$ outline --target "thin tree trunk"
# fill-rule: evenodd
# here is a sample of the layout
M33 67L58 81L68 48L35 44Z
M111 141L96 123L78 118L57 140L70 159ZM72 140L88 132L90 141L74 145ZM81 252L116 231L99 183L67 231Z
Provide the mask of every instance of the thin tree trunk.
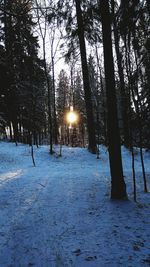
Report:
M100 79L100 84L102 96L102 110L103 114L102 117L103 115L104 129L104 144L107 145L107 129L106 114L106 108L105 99L105 95L103 81L101 66L100 66L98 54L97 47L96 48L96 53L97 63L99 71Z
M134 198L135 203L137 200L136 186L136 182L135 167L134 152L134 148L132 145L131 149L132 157L132 168L133 180L133 184Z
M12 128L11 121L9 121L9 127L10 137L11 142L12 140Z
M54 57L52 52L52 73L53 89L53 97L54 113L54 140L55 144L58 144L58 128L57 123L56 110L56 106L55 91L55 77L54 62Z
M147 194L148 191L147 186L147 182L145 170L145 166L144 162L143 153L142 142L143 144L142 131L142 123L140 113L140 109L142 113L142 106L139 94L138 85L137 83L135 86L135 88L137 97L137 101L135 98L135 94L132 86L132 94L133 100L135 107L138 119L138 123L139 137L140 156L141 160L142 171L143 175L144 186L144 190ZM135 57L137 69L137 73L138 73L138 69L137 56L135 52Z
M53 144L52 129L52 116L51 112L52 114L51 109L50 94L50 85L49 78L47 73L47 69L45 65L45 74L47 83L48 91L48 118L49 134L50 149L50 153L52 156L53 152ZM46 66L46 63L45 64Z
M39 27L40 32L42 39L43 56L44 65L44 69L47 86L48 92L48 122L49 138L50 150L50 154L53 154L53 130L52 117L51 100L51 89L50 82L49 78L48 71L46 63L46 49L45 45L46 39L45 41L46 35L46 19L45 17L44 26L44 32L43 34L42 28L40 22L40 18L39 11L37 8L37 15ZM38 4L36 0L36 4L38 7Z
M126 38L124 38L125 50L125 55L126 69L128 81L128 87L129 103L128 102L129 108L129 119L130 137L130 146L132 161L132 170L133 186L134 200L136 203L137 199L136 184L135 161L134 150L133 138L132 121L132 116L131 99L132 86L131 79L131 70L129 54L127 47L127 42Z
M34 151L32 141L31 139L31 155L34 168L36 166L34 156ZM32 135L31 138L32 140Z
M144 187L144 191L148 193L147 184L145 169L143 156L142 143L142 126L140 114L139 108L139 106L142 111L142 107L139 95L138 88L138 84L134 86L132 76L131 64L130 57L131 50L130 47L130 40L128 40L128 47L127 45L126 38L125 40L126 58L126 66L128 79L129 85L130 90L132 95L132 99L134 104L137 115L138 121L139 139L140 154L142 170L143 175ZM135 53L135 57L137 68L137 73L138 71L138 67L136 54ZM134 88L135 88L137 96L137 100L135 99L135 95ZM131 127L130 125L131 129L132 129L132 124Z
M36 166L35 163L34 156L33 145L31 145L31 154L34 167Z
M102 98L103 98L102 102L103 112L104 128L104 141L105 139L104 144L106 145L108 144L107 131L107 126L106 111L105 96L105 92L102 78L101 67L100 69L100 81L102 93Z
M13 128L14 137L14 141L17 147L18 144L17 141L18 143L18 131L17 122L15 118L14 118L12 122Z
M95 153L96 153L96 145L95 128L93 112L92 102L90 85L89 78L88 67L86 53L86 49L84 35L84 30L82 14L80 3L80 0L75 0L76 6L77 21L78 27L78 34L80 47L81 61L82 67L83 81L85 97L85 101L87 117L87 125L88 133L89 147L88 147L90 152Z
M119 36L117 28L115 15L114 12L114 0L111 0L111 3L113 15L113 24L114 34L115 48L117 59L118 71L120 82L121 101L122 113L123 125L124 143L125 146L129 147L130 143L130 133L129 126L128 113L127 98L128 96L125 90L125 86L123 69L122 64L122 56L120 52L119 43Z

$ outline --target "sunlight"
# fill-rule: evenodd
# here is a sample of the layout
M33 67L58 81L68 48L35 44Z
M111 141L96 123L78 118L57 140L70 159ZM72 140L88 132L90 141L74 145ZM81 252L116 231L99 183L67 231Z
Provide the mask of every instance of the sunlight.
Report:
M5 180L12 179L18 176L22 173L22 170L18 170L13 172L8 172L0 175L0 182L3 181L4 183Z
M74 112L69 112L67 115L67 121L70 123L75 123L77 120L77 114Z
M71 105L70 110L67 114L66 118L68 123L73 124L71 123L76 123L78 119L78 117L77 113L73 111L73 107Z

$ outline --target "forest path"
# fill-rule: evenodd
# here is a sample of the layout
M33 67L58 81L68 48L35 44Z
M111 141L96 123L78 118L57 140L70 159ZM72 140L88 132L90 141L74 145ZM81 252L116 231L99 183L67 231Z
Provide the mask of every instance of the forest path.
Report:
M38 267L69 267L73 266L78 267L97 267L109 266L107 267L126 266L127 257L132 266L141 266L141 260L147 259L148 244L147 240L148 228L147 217L148 205L143 205L141 210L135 203L129 202L111 202L109 199L110 183L107 152L105 148L101 148L101 153L100 160L97 160L95 155L88 153L86 149L63 147L62 157L58 157L58 153L50 156L46 147L35 149L35 154L36 168L31 165L30 151L27 146L20 146L16 148L10 144L12 148L7 150L7 145L4 144L1 150L1 160L3 161L0 176L0 267L29 267L33 266Z

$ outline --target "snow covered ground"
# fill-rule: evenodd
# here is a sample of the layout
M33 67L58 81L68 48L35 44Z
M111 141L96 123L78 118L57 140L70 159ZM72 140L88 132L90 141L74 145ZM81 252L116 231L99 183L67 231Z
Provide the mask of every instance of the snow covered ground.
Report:
M34 148L35 155L36 167L33 167L29 147L21 144L17 147L11 143L0 142L0 267L137 267L150 266L150 193L144 193L141 168L138 149L136 152L136 160L137 193L138 202L134 204L133 197L131 166L131 159L130 152L124 148L122 150L125 179L127 186L129 201L110 201L110 178L108 160L108 153L105 147L100 146L100 159L96 159L96 156L89 153L86 149L63 147L62 154L62 158L58 156L59 147L55 147L56 153L51 157L48 152L48 147L42 146L38 148ZM145 151L144 154L147 177L150 181L150 153Z

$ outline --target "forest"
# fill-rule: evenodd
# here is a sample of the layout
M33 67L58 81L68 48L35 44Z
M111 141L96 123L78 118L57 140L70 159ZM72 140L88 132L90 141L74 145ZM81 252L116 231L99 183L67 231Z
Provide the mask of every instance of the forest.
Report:
M49 144L49 154L53 154L53 144L80 146L83 147L87 146L90 152L99 154L99 143L108 146L110 167L112 182L111 197L116 199L127 198L126 188L123 175L121 151L121 144L131 151L132 157L133 180L135 189L134 147L139 147L145 189L147 193L147 186L143 154L143 148L150 150L150 27L150 1L133 0L127 1L83 0L77 1L63 0L33 0L0 0L0 127L1 139L7 139L18 144L18 142L33 145ZM78 120L69 125L66 116L71 106L78 115ZM62 67L58 74L57 66L61 65L60 60L63 60Z
M150 196L150 98L150 0L144 0L0 0L0 267L146 267L150 266Z

